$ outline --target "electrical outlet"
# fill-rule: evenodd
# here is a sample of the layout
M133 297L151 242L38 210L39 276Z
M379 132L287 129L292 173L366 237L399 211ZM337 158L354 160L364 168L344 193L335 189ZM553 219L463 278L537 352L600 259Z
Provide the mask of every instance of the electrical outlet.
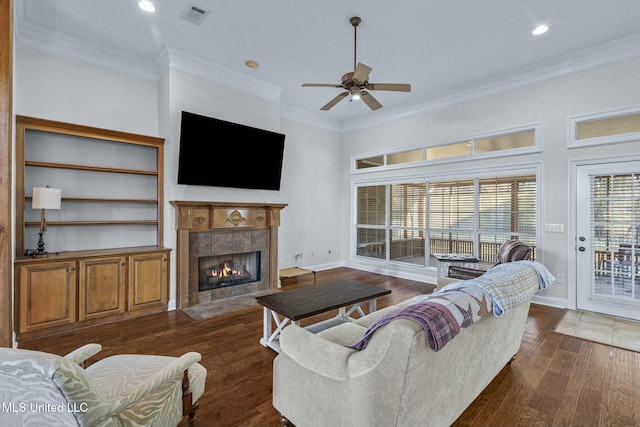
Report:
M545 230L546 232L561 233L563 232L563 224L545 224Z
M556 282L559 283L564 283L565 279L564 274L557 274L556 277Z
M286 259L289 259L287 260L291 259L291 254L292 253L288 252L286 254Z

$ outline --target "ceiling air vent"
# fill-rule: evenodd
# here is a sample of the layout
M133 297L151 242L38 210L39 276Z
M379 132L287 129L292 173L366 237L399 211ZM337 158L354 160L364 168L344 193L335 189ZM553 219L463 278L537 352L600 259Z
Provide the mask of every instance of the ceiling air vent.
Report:
M195 5L188 5L185 9L182 14L182 18L186 20L195 24L200 24L204 17L210 12L207 10L205 10Z

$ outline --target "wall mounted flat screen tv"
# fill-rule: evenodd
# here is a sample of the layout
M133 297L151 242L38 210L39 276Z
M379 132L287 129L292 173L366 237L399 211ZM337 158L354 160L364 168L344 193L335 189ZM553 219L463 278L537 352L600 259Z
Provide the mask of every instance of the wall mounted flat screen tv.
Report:
M177 184L271 190L280 190L285 135L278 133L183 111L181 121L180 147Z

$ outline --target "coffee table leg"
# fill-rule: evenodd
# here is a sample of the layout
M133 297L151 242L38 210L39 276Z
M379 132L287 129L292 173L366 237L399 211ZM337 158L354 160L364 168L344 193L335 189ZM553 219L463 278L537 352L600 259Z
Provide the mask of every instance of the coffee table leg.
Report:
M361 318L365 316L365 314L360 306L360 303L355 303L345 314L345 308L341 308L340 311L339 316L346 320L348 320L349 316L355 312L356 310L359 314Z
M264 306L263 311L263 336L260 340L260 342L263 346L268 347L279 353L280 349L278 337L286 325L289 323L290 319L286 318L280 319L278 313ZM273 331L271 320L273 319L276 325L276 330ZM299 321L294 323L299 324Z

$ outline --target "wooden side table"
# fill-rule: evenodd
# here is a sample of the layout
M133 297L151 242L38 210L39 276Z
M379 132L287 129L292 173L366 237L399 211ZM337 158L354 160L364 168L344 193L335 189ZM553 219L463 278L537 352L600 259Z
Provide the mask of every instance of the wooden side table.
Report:
M300 276L309 274L313 274L314 278L314 286L316 283L316 271L297 267L292 267L294 268L289 268L280 270L279 273L280 283L280 287L283 287L286 279L292 278Z

